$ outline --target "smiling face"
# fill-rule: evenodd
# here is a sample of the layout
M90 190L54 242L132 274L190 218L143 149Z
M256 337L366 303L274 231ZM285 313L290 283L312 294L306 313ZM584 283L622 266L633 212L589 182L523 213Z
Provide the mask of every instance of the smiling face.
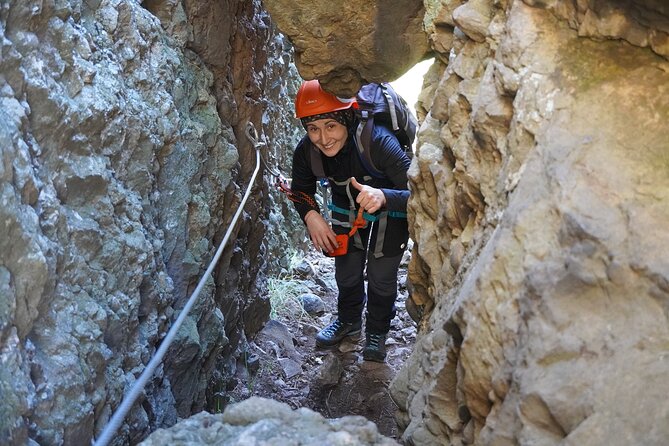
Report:
M309 122L306 126L307 134L312 143L327 157L334 157L344 146L348 136L348 132L346 126L331 118L326 118Z

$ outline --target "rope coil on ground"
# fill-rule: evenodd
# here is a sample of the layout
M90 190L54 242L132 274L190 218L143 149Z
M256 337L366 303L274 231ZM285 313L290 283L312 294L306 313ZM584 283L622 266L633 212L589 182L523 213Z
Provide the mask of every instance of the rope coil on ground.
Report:
M253 123L247 122L245 134L256 150L256 166L242 200L213 258L194 291L147 366L139 377L114 413L108 424L104 428L99 438L94 442L94 446L106 446L110 441L127 414L162 360L178 331L195 302L223 252L232 232L249 196L256 177L260 169L261 162L260 149L264 144L258 141L258 135Z

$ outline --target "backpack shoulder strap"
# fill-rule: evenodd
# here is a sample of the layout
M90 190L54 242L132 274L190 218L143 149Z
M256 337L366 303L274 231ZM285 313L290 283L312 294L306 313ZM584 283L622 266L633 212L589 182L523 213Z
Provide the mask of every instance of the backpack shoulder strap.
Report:
M366 111L363 111L362 119L360 119L355 135L355 141L359 157L365 169L369 172L371 176L378 178L385 178L384 174L373 163L371 155L371 149L372 133L374 126L374 120L373 116L369 116Z
M387 83L381 83L381 87L384 97L385 97L389 107L389 111L391 119L392 129L395 133L400 130L399 123L396 110L396 105L394 100L392 96L388 90L389 86Z
M323 162L320 152L313 144L309 144L310 159L311 165L311 169L313 173L319 180L327 177L324 172Z

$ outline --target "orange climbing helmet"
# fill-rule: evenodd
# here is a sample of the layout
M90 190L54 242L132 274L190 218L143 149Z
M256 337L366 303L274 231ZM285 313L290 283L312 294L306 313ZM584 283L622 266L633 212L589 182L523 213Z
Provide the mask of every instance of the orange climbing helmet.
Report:
M306 117L348 109L352 107L356 108L359 107L355 98L342 99L322 89L318 80L311 80L303 82L296 95L295 105L296 117L300 119Z

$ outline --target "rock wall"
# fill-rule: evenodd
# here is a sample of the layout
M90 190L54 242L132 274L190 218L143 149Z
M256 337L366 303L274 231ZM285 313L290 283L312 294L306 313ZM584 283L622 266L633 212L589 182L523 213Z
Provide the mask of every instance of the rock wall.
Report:
M247 120L253 121L268 143L262 154L272 163L286 163L285 148L296 142L291 119L296 73L291 63L290 44L279 35L258 1L96 0L0 1L0 347L0 444L86 444L99 432L144 367L197 284L225 233L255 166L255 153L243 134ZM117 434L115 444L135 443L156 427L173 425L177 418L214 405L247 335L257 331L269 313L268 303L258 297L263 286L263 272L286 263L285 234L264 242L284 226L281 205L269 196L267 174L254 185L252 197L220 261L159 370Z
M319 79L324 87L345 97L354 96L363 83L394 80L426 56L429 49L427 37L423 30L424 9L421 2L408 0L388 2L380 1L351 2L343 1L315 1L263 0L264 5L285 34L289 36L295 47L296 66L304 79Z
M591 445L664 444L669 436L669 403L664 397L669 391L669 268L664 251L669 242L669 174L669 6L658 0L619 1L425 0L424 28L437 61L426 77L418 108L422 122L415 159L410 170L410 223L415 244L410 270L414 298L426 309L414 353L390 388L399 408L398 418L406 444L586 444ZM295 26L313 18L311 14L276 13L277 24L311 60L304 73L330 80L382 64L377 59L362 58L337 71L338 50L356 44L362 34L373 29L372 41L386 31L367 27L363 33L316 35L322 27ZM415 54L398 45L392 59L412 58ZM412 14L389 8L383 12L399 21ZM348 94L351 85L330 84L337 93ZM326 2L316 2L312 10L321 12ZM367 57L383 58L385 54L366 53Z
M669 9L663 1L457 0L360 4L266 0L265 5L295 45L297 63L304 77L319 77L336 93L349 96L361 82L392 79L432 50L437 59L427 77L418 108L422 123L416 156L411 168L410 221L415 242L410 271L414 299L426 309L414 354L392 385L405 444L664 444L668 437L669 265L666 260L669 183ZM5 0L0 3L0 394L0 443L86 444L103 426L143 368L198 281L232 217L254 167L255 156L243 133L249 119L267 136L266 158L283 167L297 135L289 116L295 89L289 44L279 35L258 1L123 0ZM283 225L286 203L269 194L267 179L258 182L233 239L159 371L117 435L116 444L136 443L155 429L204 408L215 409L239 351L267 317L267 303L257 297L263 285L263 271L285 267L287 234L263 241Z
M600 2L505 2L473 1L435 5L432 40L437 56L435 81L422 97L423 119L416 160L411 169L411 225L416 244L410 273L415 298L429 310L421 328L422 335L407 365L391 388L401 409L399 418L408 444L663 444L669 436L669 403L659 395L669 392L666 376L669 372L669 267L662 249L669 241L665 221L669 216L669 176L667 170L669 159L669 67L666 43L669 10L657 2L627 2L618 7Z

